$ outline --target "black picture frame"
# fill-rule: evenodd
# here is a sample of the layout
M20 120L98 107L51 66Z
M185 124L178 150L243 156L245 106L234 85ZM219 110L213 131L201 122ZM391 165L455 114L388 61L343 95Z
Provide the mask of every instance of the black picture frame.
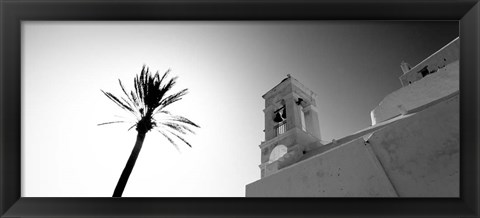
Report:
M477 0L391 0L387 1L373 0L302 1L294 0L190 0L172 1L150 0L87 0L83 1L73 0L0 0L1 30L0 119L0 217L188 217L335 217L404 217L479 217L479 114L480 6ZM103 20L455 20L459 21L461 49L460 98L461 121L460 126L460 161L460 198L24 198L20 197L21 90L21 22L25 20L87 20L92 21Z

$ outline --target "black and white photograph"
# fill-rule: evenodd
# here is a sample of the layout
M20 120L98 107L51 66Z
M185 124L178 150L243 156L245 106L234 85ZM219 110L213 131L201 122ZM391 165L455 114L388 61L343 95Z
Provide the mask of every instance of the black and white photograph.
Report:
M460 197L460 35L458 21L165 21L22 21L21 26L21 197L268 197L281 198L288 197L343 198L356 197L421 198L428 197L443 198Z

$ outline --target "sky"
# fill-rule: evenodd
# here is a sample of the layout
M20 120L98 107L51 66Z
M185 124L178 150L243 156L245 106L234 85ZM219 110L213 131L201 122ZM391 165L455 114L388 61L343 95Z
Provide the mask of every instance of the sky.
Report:
M110 197L134 145L136 137L135 129L127 131L131 124L116 124L100 126L96 124L122 119L130 119L129 115L108 99L101 90L121 95L119 78L129 91L133 88L133 78L141 71L143 64L162 74L170 68L172 76L179 76L173 91L188 88L190 93L167 109L174 114L185 116L201 126L194 135L185 136L193 148L179 143L179 151L156 131L149 132L124 192L123 197L245 197L245 185L260 179L260 144L264 139L264 99L260 97L290 74L318 95L317 102L322 140L330 141L371 126L370 113L385 96L402 87L399 78L402 74L400 63L405 60L412 67L460 35L457 21L244 21L169 21L122 22L22 21L22 197Z

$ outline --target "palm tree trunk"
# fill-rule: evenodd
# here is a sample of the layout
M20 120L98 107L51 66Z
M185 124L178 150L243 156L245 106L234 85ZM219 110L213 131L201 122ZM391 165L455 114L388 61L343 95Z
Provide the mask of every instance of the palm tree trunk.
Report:
M131 154L123 171L120 177L115 189L112 197L122 197L123 192L128 181L130 175L133 169L138 156L142 147L146 134L146 132L140 131L139 131L137 135L137 137L136 142Z

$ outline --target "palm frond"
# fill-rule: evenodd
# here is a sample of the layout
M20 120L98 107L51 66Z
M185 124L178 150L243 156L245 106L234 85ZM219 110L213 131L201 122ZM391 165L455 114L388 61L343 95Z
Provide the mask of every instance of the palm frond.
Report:
M98 126L110 124L119 123L123 123L126 121L109 121L111 122L106 122L98 124L96 125Z
M134 107L129 103L130 102L125 99L126 98L120 97L121 100L123 100L124 104L125 104L130 108L132 109L132 112Z
M130 129L126 130L129 131L133 128L137 126L136 122L135 124L128 128Z
M125 104L121 101L115 96L112 94L108 92L106 92L102 90L101 90L106 96L120 107L123 109L127 110L134 113L134 110L132 108Z
M163 132L159 130L157 131L160 132L166 139L167 137L167 139L177 150L178 151L180 152L180 150L178 146L168 135Z
M140 103L137 96L136 95L132 90L131 93L131 97L133 101L133 102L137 109L139 109L140 105Z
M173 132L169 131L171 134L175 136L186 144L190 147L192 147L191 144L182 137L177 134Z
M162 100L159 104L160 105L159 109L162 109L172 104L173 103L182 99L182 97L188 93L188 89L184 89L174 94L170 95Z
M155 113L153 114L155 115L161 113L166 115L170 115L171 117L171 113L169 111L157 109Z
M120 79L118 80L119 82L119 84L123 92L129 101L130 102L131 102L134 107L135 105L135 104L132 98L130 98L130 97L127 92L126 92L124 87ZM122 98L124 101L128 103L128 101L126 101L126 100Z
M184 131L183 127L176 123L168 122L165 122L161 123L161 124L169 128L179 132L183 134L186 134L186 131Z
M143 104L142 99L140 92L139 85L137 85L138 81L137 83L137 78L134 78L134 85L135 93L135 97L133 96L131 96L137 99L138 99L138 104L141 105Z
M169 128L171 128L182 133L182 134L186 134L187 132L187 131L193 134L195 134L195 132L186 125L185 125L182 123L167 122L169 121L165 122L157 122L157 124L158 126L163 125Z
M153 75L150 73L149 69L144 66L142 69L141 73L134 78L134 82L135 94L131 93L132 101L136 102L142 105L144 110L146 114L153 114L154 110L159 106L159 102L164 98L165 93L169 91L175 83L175 78L173 78L164 85L162 86L163 82L169 74L168 70L161 78L157 71L157 73Z
M172 120L174 121L183 123L191 125L195 127L200 128L200 126L196 124L187 118L182 116L172 116Z

